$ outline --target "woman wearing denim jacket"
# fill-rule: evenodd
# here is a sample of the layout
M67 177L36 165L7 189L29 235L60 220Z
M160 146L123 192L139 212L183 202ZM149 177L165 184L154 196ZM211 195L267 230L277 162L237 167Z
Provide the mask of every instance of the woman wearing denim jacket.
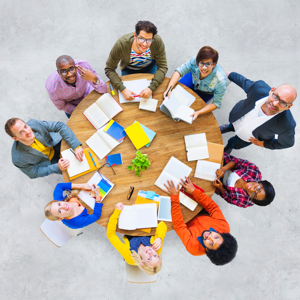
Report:
M208 46L203 46L200 50L196 56L195 56L186 63L177 68L171 78L167 88L164 94L164 99L171 85L173 88L178 81L194 91L206 102L213 98L212 102L200 110L193 113L191 116L194 116L194 120L199 116L213 111L214 110L221 107L222 102L228 83L226 73L222 66L218 62L218 52L214 49ZM167 96L170 97L170 92Z

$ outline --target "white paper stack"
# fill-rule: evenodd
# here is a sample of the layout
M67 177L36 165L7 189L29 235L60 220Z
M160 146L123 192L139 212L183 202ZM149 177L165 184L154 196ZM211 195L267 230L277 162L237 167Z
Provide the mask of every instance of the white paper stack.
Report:
M138 95L139 95L141 91L149 87L150 83L150 81L146 79L139 79L141 80L123 81L124 86L129 90L133 92ZM143 98L136 97L134 100L130 101L125 100L123 95L119 90L119 99L120 103L127 103L136 102L140 102ZM152 98L152 95L149 97Z

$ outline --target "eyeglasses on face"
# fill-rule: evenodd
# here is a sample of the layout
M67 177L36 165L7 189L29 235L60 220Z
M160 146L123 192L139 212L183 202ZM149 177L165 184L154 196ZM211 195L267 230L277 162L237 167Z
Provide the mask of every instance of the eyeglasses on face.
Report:
M130 199L133 193L134 189L134 187L130 186L128 195L127 196L127 200L131 200Z
M205 67L209 68L213 66L213 63L205 63L200 61L199 64L200 67L207 66Z
M153 41L153 39L146 39L138 36L137 39L138 37L139 42L144 43L146 41L147 44L151 44Z
M69 72L72 74L74 74L76 72L76 68L75 66L71 66L69 69L65 69L59 70L59 73L64 76L67 76Z
M258 186L256 187L255 188L253 194L252 192L250 199L251 197L251 201L263 188L262 186Z
M279 96L273 92L272 95L272 97L274 101L278 101L280 106L284 108L291 104L289 104L279 98Z

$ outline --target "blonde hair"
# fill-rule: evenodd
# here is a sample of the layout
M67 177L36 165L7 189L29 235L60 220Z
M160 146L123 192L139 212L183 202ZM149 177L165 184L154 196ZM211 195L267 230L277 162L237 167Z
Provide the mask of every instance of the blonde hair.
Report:
M132 250L131 252L131 256L136 265L144 272L148 275L153 275L157 273L161 270L162 266L162 259L160 255L159 254L160 262L154 267L148 266L146 263L142 264L142 260L140 256L136 251Z
M54 216L51 212L51 207L53 203L58 202L62 202L57 200L52 200L46 205L44 209L45 215L46 218L52 221L56 221L61 218ZM80 197L79 199L78 195L80 191L81 190L73 189L75 190L71 190L71 191L64 200L61 201L67 202L72 198L77 198L75 199L80 200Z

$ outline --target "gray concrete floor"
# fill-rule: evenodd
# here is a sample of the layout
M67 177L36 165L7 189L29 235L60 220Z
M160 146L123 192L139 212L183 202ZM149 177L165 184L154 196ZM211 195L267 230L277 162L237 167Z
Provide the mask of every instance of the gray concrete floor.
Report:
M54 186L63 180L62 176L55 175L31 181L12 165L10 153L12 140L1 130L0 180L2 185L1 200L0 299L156 299L160 298L169 299L300 299L299 277L300 257L298 180L299 152L299 129L297 129L296 144L292 149L272 151L252 146L232 154L247 159L259 165L264 179L271 181L275 186L277 195L273 204L265 208L255 207L244 209L229 205L218 196L213 196L230 224L232 234L238 239L239 249L236 259L228 265L221 267L213 266L206 257L193 257L188 253L175 233L167 233L163 253L163 267L156 284L140 285L131 284L126 281L124 263L121 257L106 238L104 229L95 223L87 228L82 236L73 239L60 249L52 245L41 233L39 227L44 220L43 209L46 203L51 200ZM273 87L287 82L299 89L299 22L300 4L297 0L213 1L117 1L38 1L2 0L0 6L1 27L0 36L1 102L1 121L2 127L8 118L17 117L27 120L31 118L68 122L64 113L57 110L49 99L44 86L47 77L55 68L55 61L58 56L64 54L87 60L105 81L104 68L109 51L118 37L133 30L137 20L147 19L155 23L166 47L170 77L177 67L191 58L203 45L210 45L219 51L221 63L229 70L238 72L253 80L263 79ZM214 113L220 125L227 122L229 112L236 101L244 98L244 92L232 83L226 93L222 108ZM299 98L291 110L299 124ZM230 135L224 135L224 144Z

